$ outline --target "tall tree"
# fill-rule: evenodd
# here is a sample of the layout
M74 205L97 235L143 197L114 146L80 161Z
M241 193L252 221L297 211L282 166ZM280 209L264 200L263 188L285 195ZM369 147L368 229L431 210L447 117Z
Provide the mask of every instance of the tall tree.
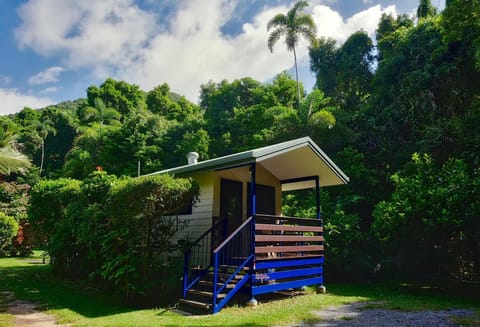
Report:
M336 95L337 84L338 62L338 49L336 46L336 41L332 38L326 38L322 37L317 40L316 45L309 49L310 59L310 70L316 74L316 87L324 92L328 96L332 96Z
M436 14L436 10L434 6L432 5L430 0L420 0L419 7L418 5L417 12L417 18L419 19L423 19L428 17L433 16Z
M287 13L286 15L281 13L274 16L267 24L267 30L273 29L268 39L268 47L271 52L273 52L273 47L278 40L283 36L285 37L285 42L288 50L293 52L294 56L295 67L297 86L297 105L300 105L300 92L296 51L300 35L303 36L311 45L315 44L316 38L316 26L311 15L310 15L302 11L308 6L308 2L304 1L297 1L294 5Z
M34 124L34 127L41 139L41 158L40 169L39 174L41 175L43 167L45 154L45 141L49 134L51 134L55 135L57 131L54 126L53 122L49 119L44 119L40 121L36 121Z
M310 48L310 60L311 70L317 75L317 87L323 91L327 96L334 97L335 102L341 105L342 109L352 112L358 110L360 105L364 102L370 93L370 83L373 76L374 57L373 52L373 43L367 33L361 30L352 34L340 48L336 48L334 39L328 39L320 38L315 46Z

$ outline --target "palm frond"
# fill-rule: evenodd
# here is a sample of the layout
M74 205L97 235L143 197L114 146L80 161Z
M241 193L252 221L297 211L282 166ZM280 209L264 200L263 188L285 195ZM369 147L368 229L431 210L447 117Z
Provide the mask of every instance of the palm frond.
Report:
M96 120L99 115L99 113L97 109L93 107L89 106L88 106L83 109L83 114L85 119L89 121L92 120Z
M276 15L271 19L269 21L267 24L267 31L271 29L273 27L277 27L284 26L284 27L288 26L288 21L287 17L283 14L280 13Z
M52 120L48 119L44 119L40 121L36 121L32 126L37 132L40 137L45 140L49 134L56 135L57 131L54 126L54 122Z
M285 32L286 31L282 28L278 27L276 29L272 31L268 38L268 47L271 52L273 52L273 47L275 44Z
M6 147L0 149L0 174L8 174L19 171L30 166L31 164L29 159L23 154L13 149Z
M309 29L313 32L316 33L317 31L317 27L311 15L304 13L300 13L296 18L296 26Z
M299 30L299 32L312 46L316 44L316 35L315 31L307 27L301 27Z
M288 21L291 22L295 21L297 16L299 12L304 11L302 10L308 6L308 2L306 1L297 1L294 5L287 13Z

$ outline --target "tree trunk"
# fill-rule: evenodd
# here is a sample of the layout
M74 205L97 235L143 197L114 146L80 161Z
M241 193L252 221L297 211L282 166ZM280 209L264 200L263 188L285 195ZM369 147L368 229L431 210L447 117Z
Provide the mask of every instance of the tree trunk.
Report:
M295 67L296 78L297 86L297 109L299 109L300 103L300 91L299 84L298 69L297 64L296 51L294 46L293 48L294 59Z
M42 152L41 153L41 157L40 170L39 175L40 177L43 169L44 157L45 152L44 149L44 141L42 138L41 148Z

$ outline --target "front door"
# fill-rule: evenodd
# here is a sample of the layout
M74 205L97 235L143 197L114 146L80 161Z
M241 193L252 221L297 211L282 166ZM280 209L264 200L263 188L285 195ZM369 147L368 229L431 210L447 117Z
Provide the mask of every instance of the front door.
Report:
M276 215L275 187L267 185L256 184L256 214L272 215ZM251 183L248 183L248 187L247 196L248 200L247 205L248 216L252 215L251 187Z
M243 186L242 182L235 181L226 179L221 179L220 204L220 217L222 218L226 217L226 236L230 235L233 231L241 225L242 221L242 211L243 203L242 199L243 191Z

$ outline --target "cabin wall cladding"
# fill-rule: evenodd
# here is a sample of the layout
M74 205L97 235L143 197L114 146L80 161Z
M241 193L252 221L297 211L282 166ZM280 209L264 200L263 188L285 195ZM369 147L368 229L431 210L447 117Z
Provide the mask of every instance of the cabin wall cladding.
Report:
M176 232L170 240L170 243L175 245L190 242L196 239L212 226L213 189L213 174L209 173L203 173L194 177L199 185L199 196L196 203L192 207L192 213L188 215L168 216L160 218L152 228L152 235L155 239L155 246L165 244L162 240L163 231L166 221L161 220L170 220L174 222L173 226L176 230ZM159 252L163 251L160 247Z
M186 224L185 228L177 233L177 240L195 240L202 234L212 226L213 188L213 173L209 173L207 174L200 174L193 177L199 185L199 194L198 201L192 206L192 214L179 216L179 219Z

